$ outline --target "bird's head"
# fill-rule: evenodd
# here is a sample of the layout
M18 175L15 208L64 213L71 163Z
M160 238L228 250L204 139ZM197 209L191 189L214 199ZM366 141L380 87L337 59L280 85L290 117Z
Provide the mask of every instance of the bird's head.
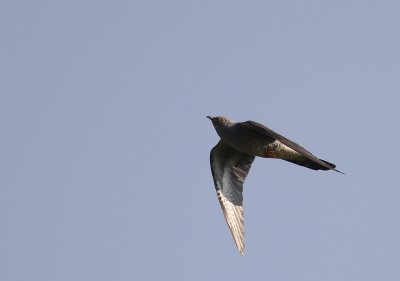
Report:
M228 128L235 124L235 122L234 121L222 116L210 117L212 116L207 116L212 122L212 123L216 130L218 134L219 135L221 136L226 128Z

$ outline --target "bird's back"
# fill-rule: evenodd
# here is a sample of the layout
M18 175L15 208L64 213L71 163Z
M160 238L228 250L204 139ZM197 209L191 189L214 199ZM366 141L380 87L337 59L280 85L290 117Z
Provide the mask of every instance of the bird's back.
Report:
M256 131L248 127L242 125L246 122L240 122L226 129L224 133L221 137L223 141L237 150L243 153L263 157L263 154L266 148L273 143L275 139L271 137Z

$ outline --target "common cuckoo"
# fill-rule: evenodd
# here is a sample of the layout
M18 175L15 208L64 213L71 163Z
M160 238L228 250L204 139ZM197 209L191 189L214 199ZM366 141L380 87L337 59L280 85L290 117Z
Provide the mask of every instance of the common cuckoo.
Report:
M277 133L263 125L253 121L235 122L223 116L216 117L206 116L211 120L216 131L221 139L215 147L211 150L210 157L210 162L212 174L218 198L231 233L238 249L243 256L244 249L244 226L243 201L243 184L252 164L256 156L267 158L276 158L285 160L295 164L315 170L332 170L343 173L335 169L335 165L324 160L319 159L301 146Z

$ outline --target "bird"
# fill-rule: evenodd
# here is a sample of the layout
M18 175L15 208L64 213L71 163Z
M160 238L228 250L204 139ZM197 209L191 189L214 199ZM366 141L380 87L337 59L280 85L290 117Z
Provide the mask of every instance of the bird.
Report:
M344 174L344 173L336 169L336 165L324 160L318 158L298 144L288 139L265 126L254 121L236 122L224 116L207 116L211 121L220 139L216 146L210 151L210 163L212 175L218 199L234 241L241 255L244 255L245 241L243 199L243 185L253 162L256 156L264 158L272 158L281 159L314 170L332 170Z

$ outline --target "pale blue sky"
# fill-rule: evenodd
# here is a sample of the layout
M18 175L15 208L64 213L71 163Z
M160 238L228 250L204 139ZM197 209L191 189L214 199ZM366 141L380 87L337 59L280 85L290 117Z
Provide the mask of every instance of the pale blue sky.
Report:
M400 5L398 1L45 1L3 1L0 6L0 280L100 281L105 280L218 280L336 281L400 280L399 170L400 40ZM256 159L245 185L246 253L240 256L229 233L216 197L209 165L209 152L219 139L206 115L225 115L238 121L256 120L299 143L321 158L336 164L346 175L330 172L317 172L278 160Z

